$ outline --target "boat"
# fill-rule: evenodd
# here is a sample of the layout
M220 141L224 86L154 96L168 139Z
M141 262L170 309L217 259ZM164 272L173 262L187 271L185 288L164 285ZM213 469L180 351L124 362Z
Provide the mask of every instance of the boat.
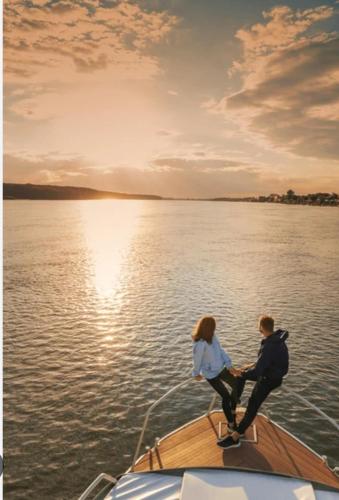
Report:
M180 427L161 438L156 438L152 446L146 446L145 452L140 454L151 413L159 404L192 381L190 378L173 387L150 406L146 414L132 462L128 470L117 478L105 473L99 474L83 493L78 500L111 500L115 499L162 500L333 500L339 500L339 468L329 466L326 456L322 456L305 444L300 438L293 435L271 418L267 409L259 413L245 434L240 447L224 450L217 446L217 440L227 433L225 417L222 411L214 409L217 397L217 393L213 396L206 413ZM314 411L333 426L337 437L339 430L338 423L301 395L285 387L284 391ZM236 412L238 421L246 409L239 407Z

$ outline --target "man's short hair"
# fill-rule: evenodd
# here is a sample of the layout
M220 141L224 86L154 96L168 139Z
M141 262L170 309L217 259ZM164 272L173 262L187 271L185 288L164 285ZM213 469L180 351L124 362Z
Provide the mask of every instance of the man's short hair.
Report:
M259 327L262 327L264 330L272 332L274 331L274 320L272 317L265 315L264 315L260 317L259 322Z

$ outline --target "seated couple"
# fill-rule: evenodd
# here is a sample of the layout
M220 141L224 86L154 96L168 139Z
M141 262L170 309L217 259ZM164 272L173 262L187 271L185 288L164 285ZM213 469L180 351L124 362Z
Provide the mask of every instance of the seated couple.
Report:
M198 322L193 333L193 376L197 380L205 379L222 398L222 406L228 426L228 436L218 441L218 446L226 449L240 446L240 438L253 421L261 405L272 390L280 386L283 378L288 373L288 349L284 341L288 338L288 332L284 330L274 330L274 319L268 316L262 316L259 320L259 330L263 337L256 362L250 365L246 365L239 369L233 367L231 359L221 346L215 333L216 323L213 317L205 316ZM236 406L240 399L247 379L256 382L253 389L244 415L240 422L236 423ZM223 381L229 385L232 390L230 395Z

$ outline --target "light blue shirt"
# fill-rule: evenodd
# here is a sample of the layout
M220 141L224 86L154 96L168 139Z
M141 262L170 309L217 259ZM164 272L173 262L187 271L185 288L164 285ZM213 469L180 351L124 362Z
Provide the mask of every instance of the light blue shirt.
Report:
M193 367L192 376L196 376L200 374L209 379L216 377L221 372L224 367L230 368L232 364L231 358L227 354L221 346L218 338L215 333L212 338L212 343L210 344L201 339L199 341L193 342Z

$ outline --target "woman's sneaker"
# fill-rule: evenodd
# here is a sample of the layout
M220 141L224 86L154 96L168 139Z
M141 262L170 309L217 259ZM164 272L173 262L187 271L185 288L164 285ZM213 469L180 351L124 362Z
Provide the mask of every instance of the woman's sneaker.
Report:
M233 433L236 429L236 424L234 423L227 423L226 434L223 435L218 438L218 441L223 441L228 435Z
M227 426L227 431L228 433L232 433L237 430L237 427L235 423L234 422L232 423L228 423Z
M235 441L231 436L228 436L228 437L221 441L217 442L217 445L222 448L224 449L235 448L240 446L241 444L239 439Z

